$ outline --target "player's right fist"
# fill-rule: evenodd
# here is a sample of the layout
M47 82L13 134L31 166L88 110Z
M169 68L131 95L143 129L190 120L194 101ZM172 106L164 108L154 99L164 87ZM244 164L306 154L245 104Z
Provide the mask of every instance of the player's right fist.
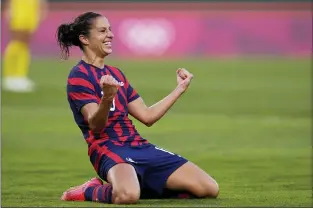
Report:
M115 78L110 75L105 75L101 77L100 82L100 87L102 88L103 94L102 98L106 100L111 101L113 100L118 90L119 85L120 86L118 82Z

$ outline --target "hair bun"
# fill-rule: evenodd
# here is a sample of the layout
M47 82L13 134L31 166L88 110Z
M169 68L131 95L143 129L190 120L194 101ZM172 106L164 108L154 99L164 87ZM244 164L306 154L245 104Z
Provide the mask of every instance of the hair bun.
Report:
M70 23L69 25L68 23L69 28L69 32L72 33L74 32L74 23Z

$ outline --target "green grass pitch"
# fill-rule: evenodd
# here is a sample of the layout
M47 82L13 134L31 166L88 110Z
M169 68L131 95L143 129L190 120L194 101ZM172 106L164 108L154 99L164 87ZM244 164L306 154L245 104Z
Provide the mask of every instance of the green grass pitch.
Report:
M166 96L176 85L175 69L179 67L185 67L193 73L195 77L188 91L160 122L149 128L135 122L137 128L141 134L151 142L187 158L201 167L216 179L220 186L220 195L218 199L183 200L141 200L136 207L305 207L312 206L311 155L311 87L310 59L269 58L235 58L226 60L202 59L138 61L122 60L110 58L107 63L120 67L143 98L147 104L151 105ZM72 186L80 184L96 175L88 159L87 146L75 124L67 103L65 89L67 75L74 61L62 61L50 59L40 59L33 62L30 76L37 82L38 91L30 94L14 94L2 91L2 180L1 185L2 207L109 207L105 204L85 202L63 202L59 200L61 193Z

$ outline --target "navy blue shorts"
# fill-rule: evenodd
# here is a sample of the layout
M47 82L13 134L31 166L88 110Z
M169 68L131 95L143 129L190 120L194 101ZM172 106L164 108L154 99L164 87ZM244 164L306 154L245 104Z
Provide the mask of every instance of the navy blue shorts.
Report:
M138 146L122 145L124 146L118 145L110 141L95 146L92 145L93 149L89 152L90 160L94 167L97 173L103 180L107 181L107 173L113 166L119 163L127 163L131 165L135 168L142 191L149 191L161 196L165 188L165 185L168 178L173 172L188 161L184 158L176 154L163 149L149 143Z

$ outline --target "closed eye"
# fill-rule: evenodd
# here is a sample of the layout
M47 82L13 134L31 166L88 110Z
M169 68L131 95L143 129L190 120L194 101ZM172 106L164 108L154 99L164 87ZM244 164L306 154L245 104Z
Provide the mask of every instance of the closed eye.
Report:
M103 27L99 29L99 32L107 32L107 30L112 31L111 27L105 28Z

